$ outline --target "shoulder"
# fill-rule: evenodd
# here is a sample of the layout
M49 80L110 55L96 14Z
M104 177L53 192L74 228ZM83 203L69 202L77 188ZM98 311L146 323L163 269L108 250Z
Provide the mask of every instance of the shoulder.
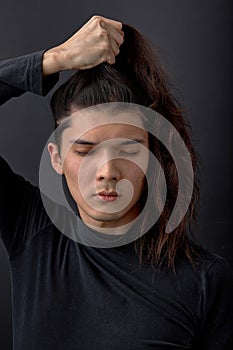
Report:
M206 277L216 277L220 278L225 275L231 278L233 278L233 273L232 269L229 264L225 258L211 251L206 248L199 247L197 251L198 255L198 256L195 260L195 265L193 266L196 266L197 270L201 275L203 278Z
M201 264L200 274L201 280L201 286L203 297L208 295L213 296L217 297L221 294L225 296L228 300L233 293L233 271L231 267L225 258L207 250L206 251L203 260Z
M233 271L231 267L225 258L205 248L198 246L194 246L196 254L193 260L193 264L190 263L187 258L183 255L177 259L176 270L176 277L182 281L184 285L188 286L194 290L198 291L199 296L217 292L221 289L226 295L233 292Z
M232 297L233 293L233 271L230 265L225 258L205 248L199 248L199 256L196 260L195 265L193 268L193 271L199 283L199 311L202 316L208 313L209 316L214 309L218 309L219 317L222 312L225 316L223 317L229 317L229 312L233 313L233 301Z

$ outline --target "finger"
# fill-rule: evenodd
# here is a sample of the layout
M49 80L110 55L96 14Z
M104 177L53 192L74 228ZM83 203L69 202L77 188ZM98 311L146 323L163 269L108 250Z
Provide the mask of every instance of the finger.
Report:
M119 46L115 41L114 39L110 37L110 44L112 51L115 56L119 54L120 51Z
M103 21L112 26L117 30L120 31L122 30L122 23L118 21L110 19L100 16L93 16L96 17L101 18Z
M111 50L110 49L103 60L103 62L108 62L106 63L112 64L116 62L115 55L113 51Z
M107 56L105 60L103 61L109 63L110 64L114 64L115 62L115 56L113 52L110 52Z
M124 32L122 31L118 32L120 31L116 31L113 27L110 31L111 35L116 43L117 43L118 46L122 45L122 44L124 40Z
M123 43L124 39L124 32L121 30L117 30L115 27L108 23L104 21L101 21L100 23L101 27L105 29L114 39L115 41L118 45L119 46Z

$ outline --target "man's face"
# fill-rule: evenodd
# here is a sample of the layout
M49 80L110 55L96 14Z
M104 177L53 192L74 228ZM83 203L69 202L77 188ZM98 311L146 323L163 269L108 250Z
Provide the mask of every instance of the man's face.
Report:
M91 116L74 117L70 126L63 132L61 152L62 172L65 176L69 190L78 208L81 217L84 222L89 225L105 228L122 226L129 223L138 216L140 210L138 202L142 192L144 184L146 171L148 166L149 150L148 134L143 128L141 117L129 114L123 113L119 116L110 118L103 113L93 112Z

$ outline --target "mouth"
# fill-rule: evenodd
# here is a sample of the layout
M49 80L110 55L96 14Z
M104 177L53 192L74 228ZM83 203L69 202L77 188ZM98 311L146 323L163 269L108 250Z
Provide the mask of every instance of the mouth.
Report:
M98 196L99 199L106 202L110 202L115 201L118 197L119 199L119 194L118 196L117 192L111 191L112 192L103 191L101 192L99 192L97 196Z

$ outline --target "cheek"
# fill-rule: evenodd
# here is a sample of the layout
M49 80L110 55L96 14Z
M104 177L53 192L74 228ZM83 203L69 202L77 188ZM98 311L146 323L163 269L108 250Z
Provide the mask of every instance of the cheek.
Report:
M67 156L63 164L63 172L65 176L68 183L77 185L78 179L78 174L80 165L76 158L75 157L69 156Z
M129 169L128 167L127 179L131 182L134 187L134 191L137 192L142 190L145 180L145 175L143 171L139 168L136 166Z
M92 164L90 167L90 161L85 162L83 158L81 159L75 155L67 155L67 156L63 164L63 171L69 190L71 194L77 203L81 197L85 198L90 195L90 192L95 192L95 170Z

